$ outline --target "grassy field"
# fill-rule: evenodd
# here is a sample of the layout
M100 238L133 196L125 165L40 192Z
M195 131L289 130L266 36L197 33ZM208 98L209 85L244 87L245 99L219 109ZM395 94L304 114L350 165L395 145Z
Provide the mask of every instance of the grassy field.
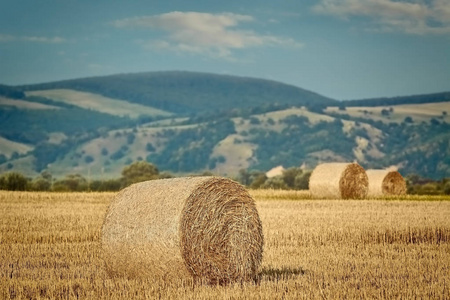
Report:
M396 298L410 299L415 298L450 299L450 197L412 197L353 201L311 199L306 191L263 191L250 191L257 202L265 237L264 257L258 283L227 286L201 286L188 281L159 281L151 278L143 279L110 278L105 271L99 245L101 225L113 193L36 193L0 191L0 299L175 299L289 299Z
M95 94L66 89L54 89L52 90L42 90L27 92L27 96L38 96L43 97L73 105L113 115L122 116L128 116L131 118L136 118L144 114L155 116L170 116L171 113L154 108L116 99L114 99Z
M341 110L337 107L329 107L324 111L342 114L347 114L353 117L369 118L376 121L391 122L395 122L399 123L403 122L406 117L411 117L414 123L428 122L433 118L450 123L450 102L439 102L435 103L415 104L407 104L391 106L363 107L347 107L346 110ZM388 115L384 115L381 113L383 109L387 110L392 109L394 110Z

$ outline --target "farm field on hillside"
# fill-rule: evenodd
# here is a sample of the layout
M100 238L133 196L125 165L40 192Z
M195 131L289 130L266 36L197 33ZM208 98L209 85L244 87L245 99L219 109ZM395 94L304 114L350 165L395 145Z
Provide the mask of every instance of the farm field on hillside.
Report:
M29 96L39 96L77 106L87 109L95 110L100 112L120 116L128 116L131 118L136 118L144 114L155 116L170 116L171 113L154 108L133 103L122 100L114 99L95 94L66 89L56 89L52 90L42 90L29 92L25 93Z
M446 122L450 122L450 102L435 102L437 103L413 104L407 104L391 106L385 106L365 107L361 106L355 107L348 107L344 110L341 110L337 107L330 107L325 110L328 112L332 112L342 114L347 114L353 117L369 118L376 121L391 122L396 122L400 123L404 121L406 117L411 117L413 121L419 123L423 121L427 122L434 118ZM390 112L386 115L382 114L383 109Z
M100 248L100 230L107 207L114 193L37 193L0 191L0 299L38 299L42 298L71 299L166 299L283 299L384 298L423 298L446 299L450 294L450 197L419 197L409 196L399 199L341 200L312 200L307 191L288 191L256 190L250 192L257 202L265 238L263 262L258 282L227 286L201 286L189 281L163 281L150 278L144 279L110 278L105 271Z

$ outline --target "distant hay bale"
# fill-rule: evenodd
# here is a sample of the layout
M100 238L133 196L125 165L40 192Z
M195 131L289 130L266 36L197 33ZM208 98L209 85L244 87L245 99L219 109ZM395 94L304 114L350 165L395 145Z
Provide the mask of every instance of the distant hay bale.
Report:
M350 199L360 199L366 197L368 190L368 178L363 168L356 163L324 163L317 166L312 173L309 182L309 187L311 195L316 198L327 198Z
M147 181L131 185L118 193L109 206L102 229L102 248L107 270L112 275L124 275L130 277L194 278L195 280L213 284L222 284L255 279L262 259L263 245L262 225L254 201L244 187L229 179L214 177L187 177Z
M396 171L384 170L379 170L371 169L366 171L369 181L369 185L368 196L373 197L389 195L405 195L407 190L406 183L404 179L400 173Z

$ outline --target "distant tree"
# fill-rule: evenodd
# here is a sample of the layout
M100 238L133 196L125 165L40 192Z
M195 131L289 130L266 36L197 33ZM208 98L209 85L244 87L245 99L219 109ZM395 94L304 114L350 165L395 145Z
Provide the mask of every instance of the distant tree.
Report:
M18 152L14 151L11 155L11 159L14 160L19 158L20 156Z
M262 187L266 181L267 179L267 175L266 177L265 173L261 172L262 173L258 173L253 176L253 179L250 185L250 188L256 189Z
M440 124L440 123L437 119L433 118L430 120L431 125L432 125L436 126Z
M413 121L412 117L408 116L406 118L405 116L404 122L407 123L413 123Z
M449 195L450 195L450 181L446 183L445 183L443 191L444 191L444 194Z
M41 176L37 176L31 183L31 190L36 191L49 191L51 188L51 181L50 181L45 178Z
M255 117L251 117L250 120L250 124L254 125L258 125L260 124L260 120L259 119Z
M27 190L28 182L27 178L20 173L16 172L11 172L4 174L0 179L0 189L4 190L17 191L23 191Z
M250 176L249 172L245 169L240 169L237 176L236 180L242 184L248 186L250 183Z
M110 155L110 159L114 160L118 160L124 157L125 155L124 151L122 148L118 150L117 151Z
M390 115L390 111L386 109L382 109L381 111L381 115L383 116L387 116L386 117Z
M94 158L90 155L86 155L84 160L86 161L84 162L88 164L94 161Z
M147 152L152 152L156 151L156 150L152 143L148 142L146 145L146 148Z
M40 176L45 179L49 181L52 181L52 174L49 172L51 171L45 170L41 172Z
M303 173L299 174L295 177L294 188L300 190L305 190L309 189L309 180L311 175L311 171L304 171Z
M107 148L103 147L101 151L101 154L104 156L108 155L108 151Z
M157 167L151 163L144 161L139 161L131 164L126 167L122 170L122 187L124 187L134 183L149 180L157 179L158 177L159 171Z
M295 167L291 167L293 168L289 168L283 171L282 178L286 185L286 187L291 188L291 189L295 188L295 180L297 176L302 174L303 173L302 169Z
M283 179L283 177L281 176L276 176L265 180L265 181L261 186L262 188L279 189L288 189L288 187Z
M127 136L127 143L130 145L134 143L135 137L136 137L134 133L128 133Z
M88 183L87 181L82 175L78 174L68 174L63 179L56 181L53 185L53 190L56 191L87 191L88 189Z
M105 181L97 180L91 182L90 187L91 191L97 191L101 192L106 191L119 191L121 188L121 183L120 179L111 179L107 180L103 180Z
M306 107L309 111L317 113L323 113L323 110L327 108L327 105L322 103L312 103L306 106Z

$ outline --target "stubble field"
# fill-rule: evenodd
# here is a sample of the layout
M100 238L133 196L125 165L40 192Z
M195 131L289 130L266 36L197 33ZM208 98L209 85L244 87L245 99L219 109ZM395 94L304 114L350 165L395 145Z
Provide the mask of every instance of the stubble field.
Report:
M129 279L120 277L110 278L104 268L99 242L102 222L113 193L36 193L0 191L0 299L245 299L280 299L413 298L450 299L450 197L407 197L399 199L346 200L310 200L307 192L265 191L250 191L256 201L263 227L265 239L264 257L258 282L225 286L204 286L185 280L165 281L149 278Z

